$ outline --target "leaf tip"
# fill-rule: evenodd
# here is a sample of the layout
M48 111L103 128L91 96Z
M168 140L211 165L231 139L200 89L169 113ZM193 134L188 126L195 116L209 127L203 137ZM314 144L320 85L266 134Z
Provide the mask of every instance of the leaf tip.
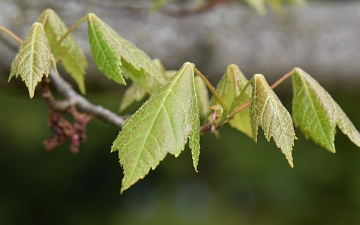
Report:
M43 11L43 12L47 14L50 13L54 13L54 11L50 8L48 8Z
M14 75L12 72L9 76L8 80L6 81L9 83Z
M291 152L288 156L288 154L285 154L285 156L291 168L294 168L293 158L291 154Z
M34 91L30 92L29 90L29 96L31 100L34 96Z
M197 170L198 164L198 163L194 161L193 164L194 169L197 174L198 172L198 168Z
M129 188L125 188L122 186L120 190L120 194L124 194L122 193L127 189Z
M191 62L188 61L184 63L183 66L184 68L190 66L194 71L195 65L195 64Z
M87 18L90 19L94 17L98 17L93 13L91 12L87 14Z
M117 146L116 147L114 143L111 147L110 153L112 153L118 151L118 147Z
M335 154L336 152L335 146L333 144L332 148L327 148L328 152L329 150L330 152Z

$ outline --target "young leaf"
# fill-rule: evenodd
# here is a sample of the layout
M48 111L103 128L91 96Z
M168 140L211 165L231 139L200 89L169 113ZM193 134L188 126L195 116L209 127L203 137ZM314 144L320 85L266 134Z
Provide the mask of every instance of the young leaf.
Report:
M52 53L42 24L37 22L35 22L32 26L30 31L28 35L25 39L16 56L12 63L10 75L8 81L10 81L13 76L17 77L20 75L22 79L25 83L27 87L29 92L30 98L33 98L35 89L38 83L42 80L43 76L49 77L50 69L51 65L56 71L56 63L54 57Z
M200 113L200 115L204 118L208 115L209 107L209 99L208 94L207 87L204 81L198 76L196 76L195 79L196 90L198 99L198 106Z
M254 141L257 142L258 127L261 126L264 131L266 139L269 141L272 136L277 146L282 152L285 156L289 163L292 168L293 166L292 147L296 138L292 121L291 116L282 104L277 96L268 84L263 75L257 73L254 77L254 85L252 90L252 94L250 102L250 111L251 123Z
M226 72L216 87L216 89L220 96L223 100L227 107L230 107L234 98L238 95L240 90L239 89L237 85L237 81L240 79L238 75L239 74L234 74L233 71L232 67L236 65L231 65L227 68ZM218 100L214 97L213 96L210 100L210 106L220 105Z
M249 101L250 97L251 89L249 88L245 91L245 95L243 95L241 99L239 99L235 102L236 97L238 97L242 89L248 81L238 67L238 66L232 64L227 67L226 73L223 76L216 88L216 89L228 108L230 109L229 112L231 112L234 108L243 104ZM237 129L242 132L251 137L251 131L249 111L247 108L236 114L234 118L229 122L230 126ZM217 101L215 97L212 97L210 101L210 106L216 106L216 105L220 106L219 102ZM222 110L218 110L218 115L222 113Z
M131 43L124 39L110 27L102 21L93 13L88 13L88 31L90 46L94 60L99 69L109 78L121 84L125 84L124 76L131 79L140 85L149 92L151 91L147 83L146 77L149 76L154 77L160 84L164 84L166 81L162 74L149 57L148 55Z
M147 94L146 90L136 83L132 83L125 91L120 105L119 112L121 112L131 105L132 103L141 101Z
M44 17L47 17L47 21L44 28L48 39L53 51L55 58L60 59L65 69L71 76L75 80L78 85L80 92L84 94L85 92L85 84L84 80L85 70L88 65L85 56L83 52L77 43L74 37L70 34L67 35L55 49L53 48L55 44L68 30L66 26L54 11L50 9L46 9L40 16L37 21L41 23L44 19Z
M237 78L238 76L237 82L239 91L238 92L235 99L232 101L232 105L229 109L230 112L236 108L250 101L251 91L252 93L252 87L250 86L245 90L243 90L244 86L246 85L248 81L247 79L236 65L231 65L229 69L230 69L231 73L236 74ZM252 138L252 133L250 121L250 117L249 108L247 107L235 115L233 119L229 121L229 125L243 133ZM244 91L244 95L240 96L240 92L241 92Z
M124 176L121 191L125 190L142 178L152 169L155 169L160 162L169 153L178 156L184 148L188 138L193 157L193 163L196 170L199 156L199 111L197 105L197 98L195 89L194 74L194 65L191 63L185 63L179 71L163 86L142 105L139 109L125 124L122 130L114 141L111 151L119 151L119 155L120 163L124 170Z
M294 94L293 103L293 119L295 124L307 138L311 138L314 142L330 151L335 153L335 147L334 143L336 130L336 125L340 128L344 134L348 136L350 140L360 147L360 134L340 107L332 98L328 92L314 79L304 71L299 68L296 68L292 77L293 89Z
M123 98L120 105L119 112L121 112L131 105L132 103L142 101L140 100L144 99L147 94L151 95L155 93L161 86L161 85L154 77L148 76L146 77L147 81L147 84L149 88L149 92L144 89L143 87L138 84L133 82L129 88L125 91ZM165 80L169 80L177 71L166 71L161 62L159 59L154 59L153 61L155 65L161 72L162 73Z

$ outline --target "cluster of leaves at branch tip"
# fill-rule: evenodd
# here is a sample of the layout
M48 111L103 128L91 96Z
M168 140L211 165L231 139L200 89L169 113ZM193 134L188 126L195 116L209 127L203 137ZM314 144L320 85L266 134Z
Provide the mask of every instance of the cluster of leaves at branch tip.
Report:
M114 141L111 151L119 151L119 155L120 163L124 170L124 176L121 191L125 190L142 178L152 169L155 169L160 162L168 153L172 154L176 157L181 153L189 138L189 145L192 152L193 164L196 170L198 164L200 149L199 140L200 136L199 131L200 131L199 112L195 87L194 72L194 64L186 62L181 68L173 77L145 102L131 118L127 120L122 130Z
M293 104L293 116L288 112L267 82L264 76L260 74L254 75L252 79L248 81L237 66L232 64L228 66L226 72L217 86L216 89L224 103L226 108L221 105L216 97L212 97L210 104L210 108L213 113L208 116L208 121L217 127L238 107L250 102L249 107L242 110L229 120L229 125L251 137L257 142L258 127L261 127L264 131L265 136L268 141L272 138L285 156L290 166L294 167L292 154L294 143L296 139L293 122L307 138L311 139L316 143L332 152L335 152L334 142L337 125L350 140L360 147L360 135L350 120L339 106L318 82L314 80L311 76L299 68L296 68L288 74L292 76L294 95ZM212 116L214 112L216 116ZM249 85L250 82L253 86Z
M335 152L334 140L337 126L354 143L360 147L360 134L341 108L317 81L300 68L295 68L284 76L284 80L291 75L294 95L292 108L293 116L288 112L267 82L263 75L257 73L249 81L235 64L229 65L209 102L206 86L213 88L192 63L186 62L177 72L165 70L159 59L151 60L147 54L120 36L93 13L89 13L85 18L88 22L89 43L95 63L106 76L118 83L126 84L124 77L134 81L125 94L120 109L124 109L134 102L150 96L148 100L125 122L122 130L114 141L110 151L118 151L120 163L124 170L121 192L127 189L148 174L151 169L155 169L168 153L177 157L184 149L188 141L192 154L193 166L197 172L200 149L200 116L204 117L206 122L216 130L226 123L257 141L258 130L261 126L267 140L273 139L277 147L281 149L291 167L293 167L292 151L296 137L293 124L308 138L331 152ZM83 54L73 37L69 35L66 27L52 10L45 10L38 20L44 23L35 22L13 61L9 78L21 76L28 89L30 98L34 97L35 88L44 76L48 77L52 66L57 73L55 57L61 60L67 70L77 82L80 90L85 93L84 75L87 63ZM199 76L194 76L194 70Z
M66 70L77 83L81 93L85 94L85 88L84 77L87 66L87 62L84 54L72 35L67 33L68 29L55 12L50 9L46 9L40 16L29 33L18 53L12 65L12 70L9 80L14 76L20 75L28 87L31 99L34 95L34 91L36 86L41 80L44 75L48 76L50 70L48 64L52 64L54 69L56 69L55 58L61 61ZM109 78L121 84L126 84L123 77L131 79L149 93L154 93L166 80L164 76L147 54L120 36L111 28L103 22L93 13L87 14L89 41L93 57L96 64L99 68ZM40 22L46 25L44 28Z

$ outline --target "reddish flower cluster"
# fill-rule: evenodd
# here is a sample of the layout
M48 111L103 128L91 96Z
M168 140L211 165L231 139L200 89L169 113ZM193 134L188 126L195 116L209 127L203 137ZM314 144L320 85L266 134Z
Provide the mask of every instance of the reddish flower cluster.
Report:
M70 150L72 153L76 153L79 151L79 147L80 143L84 143L87 137L86 134L86 128L87 124L93 117L92 115L88 115L83 113L79 113L74 106L67 110L68 113L72 115L73 119L73 124L64 118L59 111L54 110L50 108L50 116L48 122L48 124L51 128L55 135L50 136L48 139L43 142L45 149L49 152L58 146L62 145L66 139L70 140Z

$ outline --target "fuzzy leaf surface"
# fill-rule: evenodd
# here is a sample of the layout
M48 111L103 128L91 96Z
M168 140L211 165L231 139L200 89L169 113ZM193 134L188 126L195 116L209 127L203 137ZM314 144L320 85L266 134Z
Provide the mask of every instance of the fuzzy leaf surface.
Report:
M236 91L236 98L233 99L230 109L230 112L237 107L238 107L250 101L251 92L253 87L249 86L246 90L243 90L244 86L247 84L248 80L241 71L236 65L231 65L228 69L227 73L233 74L233 76L236 75L237 79L237 83L238 91ZM252 134L249 109L248 106L241 111L235 115L233 119L229 121L229 125L243 133L252 138ZM243 95L241 96L239 94L244 91Z
M231 67L236 67L235 65L231 65L227 67L226 73L225 73L216 87L216 89L220 96L223 100L228 108L231 106L232 102L237 95L238 95L240 91L236 83L239 79L238 74L234 73L233 68ZM218 100L214 97L212 97L210 101L210 106L220 105L219 104Z
M88 32L91 51L95 62L98 68L110 79L121 84L125 84L124 76L131 79L140 85L149 92L151 91L147 83L146 77L149 76L154 77L160 84L164 84L166 81L162 74L153 62L148 55L134 45L123 38L109 26L92 13L88 13Z
M8 81L10 81L12 77L16 77L20 76L25 83L27 87L29 92L30 98L33 98L36 85L42 80L43 76L49 77L50 69L51 65L56 71L56 63L53 55L51 51L50 46L43 27L42 23L35 22L32 26L30 31L28 35L25 39L12 63L10 75Z
M207 87L204 81L198 76L196 76L195 79L196 90L198 99L198 106L200 114L204 119L208 114L209 108L209 99L208 94Z
M76 41L72 34L68 34L55 49L53 48L56 42L66 33L68 29L66 26L54 11L50 9L46 9L40 16L37 21L42 22L46 16L47 17L47 21L44 28L46 34L49 41L50 46L52 46L53 53L56 59L60 59L62 64L66 70L76 82L78 86L81 93L85 95L85 84L84 77L86 72L85 71L88 65L86 58L82 50Z
M196 170L198 162L200 149L199 140L199 111L197 105L197 98L195 89L194 74L194 65L191 63L185 63L179 71L163 86L142 105L139 109L125 124L122 130L114 141L111 151L119 151L119 155L120 163L124 170L124 176L121 191L125 190L142 178L152 169L155 169L168 153L173 154L176 158L185 147L188 140L192 153L193 163Z
M336 130L337 125L343 133L348 136L350 140L360 147L360 135L358 131L337 103L333 99L327 91L314 79L308 74L300 68L296 68L292 77L293 90L294 94L293 103L293 119L295 124L307 138L309 138L317 144L332 152L335 152L335 147L334 143Z
M291 167L293 167L292 148L294 144L294 140L296 139L292 119L290 114L282 104L277 96L268 84L263 75L257 73L254 77L254 85L252 90L252 94L250 102L250 111L251 123L254 141L257 142L258 127L260 126L263 130L266 138L269 142L272 136L277 147L281 149Z
M249 101L251 93L251 88L247 89L241 99L237 99L235 103L234 100L239 96L242 89L248 81L238 67L238 66L232 64L228 66L226 71L216 88L217 91L225 103L229 110L228 114L236 107L241 105ZM237 113L233 119L229 121L230 126L231 126L251 137L252 133L251 131L249 109L245 107L241 112ZM215 97L212 97L210 101L210 106L217 106L216 108L221 107L218 101ZM223 112L223 110L218 110L217 113L220 117ZM226 114L222 116L227 116Z

